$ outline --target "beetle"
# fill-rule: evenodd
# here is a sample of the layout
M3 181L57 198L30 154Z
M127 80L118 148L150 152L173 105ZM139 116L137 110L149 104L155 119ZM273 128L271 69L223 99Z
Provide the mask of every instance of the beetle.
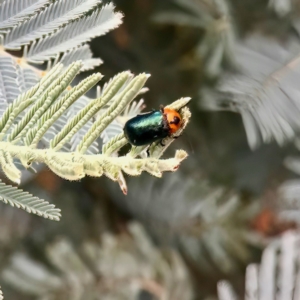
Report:
M160 110L154 110L150 112L143 113L136 116L127 121L124 126L124 134L129 143L135 146L140 146L150 144L156 141L161 140L173 134L180 128L182 123L182 119L180 115L176 110L162 107L161 105Z

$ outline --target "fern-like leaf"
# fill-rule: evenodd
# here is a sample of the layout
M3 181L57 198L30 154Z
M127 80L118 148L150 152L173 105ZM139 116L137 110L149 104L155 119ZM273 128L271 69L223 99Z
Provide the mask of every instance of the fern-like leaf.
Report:
M129 234L122 233L117 235L105 232L100 237L101 243L85 240L77 248L82 249L79 254L74 243L64 236L46 245L44 254L51 267L34 259L22 252L13 253L10 257L1 273L3 282L12 289L19 291L27 298L46 299L74 299L74 295L79 299L138 299L145 289L152 298L159 299L180 299L189 300L194 299L191 279L184 261L177 252L172 249L161 249L155 245L145 230L140 224L130 222L127 227ZM122 272L116 271L115 266L122 266ZM70 285L70 278L77 283ZM103 282L113 282L114 284L103 284ZM99 283L99 274L101 274L101 280Z
M159 181L150 178L140 178L139 185L135 185L130 189L128 198L121 197L113 187L110 188L114 201L131 215L136 218L141 219L154 236L161 242L166 242L166 236L171 237L174 246L178 248L193 265L194 269L207 276L216 276L217 269L221 274L235 274L240 267L242 262L246 265L252 258L252 250L259 245L259 237L249 231L248 224L259 209L258 203L245 203L240 196L221 187L210 187L206 181L195 181L186 176L181 176L177 173L170 177L166 177ZM232 225L232 219L237 220ZM243 215L240 211L247 212Z
M68 25L56 33L48 37L46 37L40 40L35 44L31 46L27 56L27 61L38 63L57 57L58 54L67 52L91 40L91 39L104 34L110 30L116 28L121 22L122 18L122 14L114 12L114 7L112 4L108 4L100 8L99 8L93 12L93 14L80 19Z
M7 185L0 181L0 200L15 207L20 208L26 211L51 220L59 221L60 217L61 217L60 210L56 208L53 204L49 204L48 202L33 196L27 192L25 192L13 186Z
M93 155L88 155L90 147L95 143L105 128L118 117L136 96L140 94L149 75L144 73L134 77L128 72L123 72L116 76L106 85L100 97L89 101L83 94L99 81L102 76L98 74L94 74L87 78L77 85L67 91L66 90L82 66L82 62L74 62L67 68L63 70L62 65L58 64L35 86L22 94L9 105L0 120L0 128L2 136L2 142L0 142L0 164L5 174L13 181L18 183L20 179L20 173L12 161L16 158L26 167L30 166L32 162L44 163L59 176L71 180L77 180L87 175L94 176L100 176L105 175L111 179L119 182L123 171L130 175L136 176L146 171L154 176L161 177L163 172L176 170L182 160L186 158L186 153L181 150L176 152L175 157L167 160L158 159L173 138L169 137L164 148L156 151L156 147L152 146L151 151L151 157L144 159L136 159L137 154L120 157L110 156L128 141L121 134L114 143L110 141L103 154ZM49 148L39 149L39 143L45 136L49 140L48 132L52 129L59 119L61 123L60 130L48 143ZM71 141L77 133L78 143L74 153L57 152ZM179 111L187 104L190 99L184 98L173 103L170 107ZM178 131L179 135L187 123L190 115L188 108L183 108L182 112L183 124ZM81 133L83 134L78 134L86 124L92 124ZM73 116L69 119L62 116L68 116L67 110ZM100 112L100 116L95 121L95 115ZM22 118L17 117L26 110ZM79 105L77 110L75 104L78 100ZM75 110L71 109L74 104ZM108 109L104 109L107 104Z
M36 14L48 4L51 2L48 0L21 0L23 1L15 0L6 0L1 3L0 10L0 31L4 31L17 25L23 22L28 19L32 16Z
M182 25L196 28L200 28L205 31L204 37L201 41L195 48L195 52L199 59L204 62L205 75L214 78L221 74L223 68L221 64L225 61L230 62L234 62L233 50L235 35L231 20L229 4L227 0L208 1L202 0L170 0L175 4L173 10L172 8L166 11L159 12L154 15L153 20L158 23L163 23L174 24L178 26Z
M280 239L273 242L264 250L260 265L251 264L247 267L245 283L245 300L271 300L275 299L282 300L298 300L300 296L300 288L299 249L300 237L299 232L294 232L290 231L285 233ZM219 300L238 299L229 283L225 281L219 283L218 288Z
M17 80L18 80L17 75L18 77L16 63L11 56L0 56L0 94L1 110L5 109L7 107L8 103L11 103L20 93L20 91Z
M49 291L59 289L62 287L62 280L58 276L54 274L39 262L34 261L27 255L21 252L15 252L13 256L9 259L10 268L6 268L2 273L2 280L8 283L12 283L13 287L18 288L24 293L29 293L31 297L35 297L36 292L40 296L47 294L49 295Z
M61 131L65 125L75 117L79 111L83 110L83 109L93 100L85 96L83 96L78 99L67 112L66 117L67 118L66 122L62 123L59 129L59 131ZM83 137L92 125L93 124L93 120L89 120L70 138L72 139L68 142L70 143L69 151L75 151L78 145L81 141ZM95 140L87 150L87 154L95 154L99 153L99 149L97 140Z
M30 44L31 42L49 35L75 20L78 19L101 3L101 0L75 0L69 1L59 0L52 3L40 13L31 18L27 22L20 24L6 35L3 44L6 49L20 49L21 46Z
M109 125L101 134L101 136L100 136L103 142L103 146L104 145L115 136L123 132L123 127L120 123L115 120L109 124Z
M240 69L239 73L231 74L226 74L219 84L217 93L206 91L203 92L203 97L202 106L210 109L229 110L240 113L242 117L246 131L249 144L252 149L257 148L262 140L267 143L274 139L280 144L295 137L295 133L300 127L300 122L299 115L300 111L299 92L299 75L300 63L299 54L295 55L292 51L278 44L276 41L268 40L259 36L253 36L241 44L236 46L236 59Z
M33 86L37 84L40 78L39 77L37 71L32 68L26 67L21 67L21 66L17 64L16 66L17 76L17 80L19 87L20 93L22 93L26 91Z
M60 61L63 65L67 66L76 61L81 60L83 64L81 71L86 71L92 69L93 69L103 63L102 59L96 58L92 58L92 53L89 46L88 45L84 45L65 53L60 60Z

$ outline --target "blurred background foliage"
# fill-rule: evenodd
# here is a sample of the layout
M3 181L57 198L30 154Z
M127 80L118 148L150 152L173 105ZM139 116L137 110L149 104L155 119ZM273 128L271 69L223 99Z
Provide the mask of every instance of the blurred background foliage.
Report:
M91 47L95 57L101 57L105 63L97 69L108 79L121 71L130 69L133 73L147 72L152 75L147 84L150 90L145 96L146 111L184 96L191 96L192 119L183 136L175 142L175 147L187 150L190 156L175 174L165 174L161 180L145 174L138 178L128 178L128 195L124 196L117 185L105 179L86 178L79 182L66 182L47 170L43 170L26 183L26 190L59 206L63 216L59 223L50 222L0 204L0 264L2 289L7 299L173 299L217 299L217 282L228 279L238 296L243 300L245 269L248 264L259 261L263 249L286 230L299 228L299 184L296 173L300 171L297 155L299 144L297 136L299 129L299 117L291 103L296 106L299 88L297 63L281 87L285 91L296 91L288 100L279 95L276 84L271 98L259 84L299 55L300 23L300 1L296 0L115 0L116 8L124 13L124 24L105 36L92 41ZM260 87L266 99L261 104L252 96ZM238 74L225 89L219 85L234 72ZM252 121L246 118L251 113Z

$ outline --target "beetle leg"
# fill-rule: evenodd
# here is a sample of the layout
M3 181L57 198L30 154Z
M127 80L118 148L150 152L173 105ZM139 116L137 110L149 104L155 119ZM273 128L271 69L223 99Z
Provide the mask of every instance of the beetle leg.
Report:
M164 112L164 106L162 105L160 105L160 110L163 114Z

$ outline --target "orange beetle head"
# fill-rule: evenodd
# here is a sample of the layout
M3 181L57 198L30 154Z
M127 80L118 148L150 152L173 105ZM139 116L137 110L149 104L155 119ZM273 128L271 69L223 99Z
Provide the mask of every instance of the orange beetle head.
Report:
M180 114L176 111L172 109L166 108L164 108L164 114L166 115L170 130L170 134L172 134L174 133L180 128L182 121Z

